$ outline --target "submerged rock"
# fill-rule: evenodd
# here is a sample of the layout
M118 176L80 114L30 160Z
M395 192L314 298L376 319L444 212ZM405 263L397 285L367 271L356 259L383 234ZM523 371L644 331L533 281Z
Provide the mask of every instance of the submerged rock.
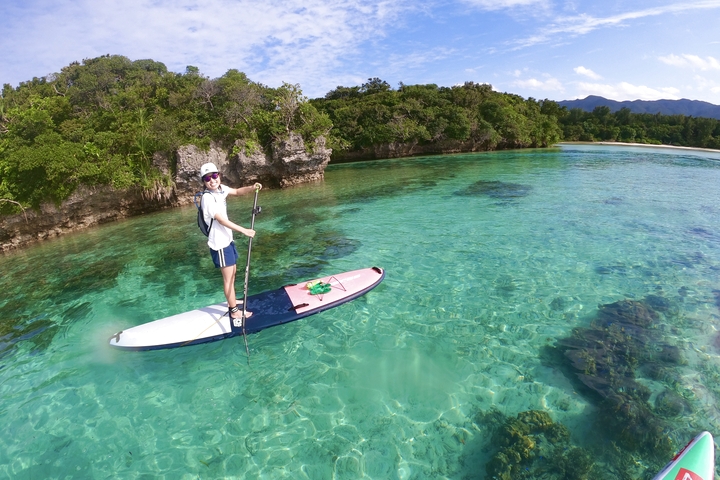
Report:
M687 401L677 393L671 390L666 390L659 394L655 400L655 409L658 414L667 417L676 417L685 413L689 413L691 409Z
M497 181L490 181L480 180L462 190L455 192L454 195L463 196L485 196L500 200L509 201L528 196L533 187L527 185Z
M517 289L517 284L511 276L507 275L502 275L493 281L493 285L497 293L503 296L508 296L514 293Z
M601 305L595 323L602 328L608 328L615 324L638 326L644 328L648 327L657 320L658 316L657 312L647 303L630 300L622 300L611 304Z
M670 308L670 302L666 298L659 295L648 295L645 299L646 304L655 311L660 312L667 312Z
M555 311L563 311L566 307L567 301L562 297L557 297L552 300L550 304L550 308Z
M667 427L664 418L675 416L690 409L688 405L669 393L657 398L654 409L648 402L651 396L650 390L636 380L636 371L645 366L650 377L663 378L671 374L668 369L684 362L681 352L678 348L665 342L655 325L663 312L670 310L670 302L662 296L652 295L640 301L628 299L600 306L596 317L588 328L575 328L570 337L558 340L555 347L561 355L556 357L582 393L595 402L599 408L599 423L607 435L628 451L640 451L645 455L656 458L671 455L673 447L669 437L664 433Z

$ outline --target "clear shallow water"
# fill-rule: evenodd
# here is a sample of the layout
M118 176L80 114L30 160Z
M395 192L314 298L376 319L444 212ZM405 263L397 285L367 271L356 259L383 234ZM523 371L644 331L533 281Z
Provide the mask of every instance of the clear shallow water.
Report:
M325 313L250 336L250 367L241 338L174 350L133 353L112 351L106 346L109 335L125 327L222 301L221 283L194 222L194 207L164 212L97 228L0 257L0 425L0 476L16 478L369 478L486 478L485 465L498 450L492 440L492 411L511 416L530 410L542 410L572 431L572 444L589 449L607 478L639 478L662 465L634 453L632 471L617 458L602 456L615 439L600 427L607 421L595 398L546 358L547 347L592 324L600 305L652 295L666 299L669 305L653 327L664 343L677 347L684 360L671 368L671 378L648 378L638 369L637 379L651 391L650 406L665 391L677 392L686 401L682 412L664 418L667 435L679 446L703 428L720 435L720 352L717 340L720 316L714 291L720 287L720 164L712 154L611 147L569 146L562 149L422 158L330 166L323 183L261 193L262 215L255 221L258 234L253 244L251 293L318 276L375 265L386 268L386 280L368 295ZM247 219L252 201L249 197L230 203L231 218Z

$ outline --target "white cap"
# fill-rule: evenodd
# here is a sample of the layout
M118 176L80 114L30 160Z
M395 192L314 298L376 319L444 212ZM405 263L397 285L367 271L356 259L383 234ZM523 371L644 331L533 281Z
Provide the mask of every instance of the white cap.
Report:
M201 166L200 171L200 176L201 178L205 176L205 175L209 173L218 172L218 170L216 166L212 163L206 163Z

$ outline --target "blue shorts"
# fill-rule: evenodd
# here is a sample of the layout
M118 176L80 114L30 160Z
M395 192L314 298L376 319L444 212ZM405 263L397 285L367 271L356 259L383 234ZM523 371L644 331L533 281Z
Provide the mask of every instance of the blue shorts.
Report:
M236 265L238 258L238 252L233 241L230 245L221 250L216 250L210 249L211 256L214 263L217 268L220 268L228 266Z

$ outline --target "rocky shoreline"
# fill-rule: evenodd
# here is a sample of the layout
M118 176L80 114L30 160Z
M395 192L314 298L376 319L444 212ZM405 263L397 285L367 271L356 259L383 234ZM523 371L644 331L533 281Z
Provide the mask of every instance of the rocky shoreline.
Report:
M274 145L271 152L250 152L239 142L229 148L212 144L208 150L203 150L193 145L187 145L177 149L173 159L155 155L154 162L156 168L172 181L170 186L156 185L151 191L137 187L125 190L115 190L110 187L81 187L67 200L60 205L44 204L39 211L27 210L19 214L2 217L0 221L0 251L5 252L24 247L40 241L120 219L190 204L195 193L203 188L198 176L200 167L203 163L214 162L223 175L227 184L236 187L252 184L258 181L271 188L281 188L324 179L324 171L330 161L331 150L326 147L324 137L318 137L309 154L301 136L291 133L287 139Z
M491 146L488 136L484 137L465 140L442 140L421 144L417 142L396 143L384 143L353 151L336 153L333 157L333 162L338 163L395 158L401 158L414 156L463 153L490 151L499 148ZM501 148L512 148L512 146L504 146Z
M170 159L157 154L154 159L154 166L173 182L171 186L156 185L152 190L133 189L118 191L108 187L81 188L59 207L52 204L42 205L40 211L29 210L19 214L0 218L0 252L7 252L46 239L125 218L190 204L194 194L203 188L198 178L199 167L206 162L214 162L223 174L226 184L237 187L251 184L258 181L271 188L283 188L299 184L323 180L325 170L331 159L332 150L326 147L324 137L318 137L309 154L301 136L292 132L288 139L274 145L270 153L248 151L240 141L229 147L213 144L207 151L192 145L181 146ZM473 140L437 142L425 145L414 143L391 143L353 152L338 152L332 158L334 163L425 155L476 152L491 150L486 138ZM657 148L672 148L719 153L715 150L665 145L633 144L617 142L560 142L556 146L584 144Z

